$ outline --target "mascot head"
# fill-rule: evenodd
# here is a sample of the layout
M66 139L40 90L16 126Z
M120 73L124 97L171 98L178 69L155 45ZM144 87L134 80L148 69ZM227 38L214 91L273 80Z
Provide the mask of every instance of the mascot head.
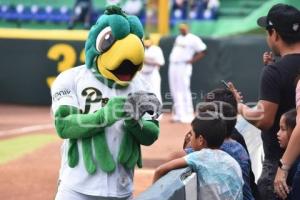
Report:
M143 27L139 20L136 16L127 15L118 7L113 5L106 8L106 9L103 15L99 17L95 25L91 28L85 45L86 65L87 67L92 69L94 73L100 80L105 81L110 84L116 84L124 87L128 86L131 81L139 70L142 68L144 56L144 48L142 40L144 32L143 31Z

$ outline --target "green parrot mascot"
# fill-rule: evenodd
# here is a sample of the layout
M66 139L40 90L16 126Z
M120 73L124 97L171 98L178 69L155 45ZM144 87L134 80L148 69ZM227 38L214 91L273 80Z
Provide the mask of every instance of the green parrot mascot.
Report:
M151 91L139 77L138 72L142 68L144 56L143 35L143 28L137 16L126 15L118 6L109 6L90 30L85 46L86 64L63 72L57 77L51 88L52 102L52 108L55 118L55 127L59 136L64 139L61 150L62 158L59 178L60 182L56 196L56 200L79 199L89 199L89 197L97 197L97 199L132 199L134 167L142 167L141 149L140 145L151 145L157 140L159 132L159 125L156 119L144 115L139 119L129 116L124 107L130 95L142 90Z

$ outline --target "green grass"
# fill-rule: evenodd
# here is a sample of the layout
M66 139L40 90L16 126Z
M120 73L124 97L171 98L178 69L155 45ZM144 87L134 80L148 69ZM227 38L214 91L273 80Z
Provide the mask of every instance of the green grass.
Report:
M30 153L37 149L57 140L57 137L53 134L35 134L37 135L32 135L20 136L16 138L12 138L8 139L0 140L0 164L3 164L21 157L22 156L28 153Z

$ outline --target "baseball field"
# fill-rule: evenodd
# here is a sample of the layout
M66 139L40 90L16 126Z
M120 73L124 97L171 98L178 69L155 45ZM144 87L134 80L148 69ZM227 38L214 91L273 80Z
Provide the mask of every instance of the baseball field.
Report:
M53 200L56 193L58 174L60 163L60 146L62 141L55 132L49 106L25 106L6 104L1 104L0 107L0 193L0 199L11 200ZM144 167L141 169L136 168L134 182L134 195L136 196L151 185L154 169L160 164L164 162L173 151L179 150L182 146L182 142L185 134L189 129L189 124L178 124L170 123L170 114L164 114L160 124L160 137L151 147L142 147L143 162Z

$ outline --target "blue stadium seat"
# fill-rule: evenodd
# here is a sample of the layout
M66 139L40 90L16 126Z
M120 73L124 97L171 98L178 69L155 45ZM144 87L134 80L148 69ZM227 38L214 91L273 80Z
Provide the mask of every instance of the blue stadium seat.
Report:
M25 7L23 12L22 12L20 17L22 20L23 21L31 21L33 19L33 15L31 11L31 8L29 7Z
M69 9L65 6L61 6L63 7L53 9L51 13L48 14L48 19L50 22L59 23L64 22L68 22L70 20L71 16L71 9Z
M47 21L49 16L48 13L47 14L45 8L39 8L35 15L34 14L33 20L39 22L43 22Z
M5 15L8 11L9 7L8 5L1 5L0 8L0 19L4 19Z
M68 22L70 19L72 14L72 10L70 9L66 6L62 6L60 9L60 12L61 22Z
M3 15L3 19L9 21L13 21L17 19L18 18L18 14L17 14L15 6L9 5L7 8L7 9Z

